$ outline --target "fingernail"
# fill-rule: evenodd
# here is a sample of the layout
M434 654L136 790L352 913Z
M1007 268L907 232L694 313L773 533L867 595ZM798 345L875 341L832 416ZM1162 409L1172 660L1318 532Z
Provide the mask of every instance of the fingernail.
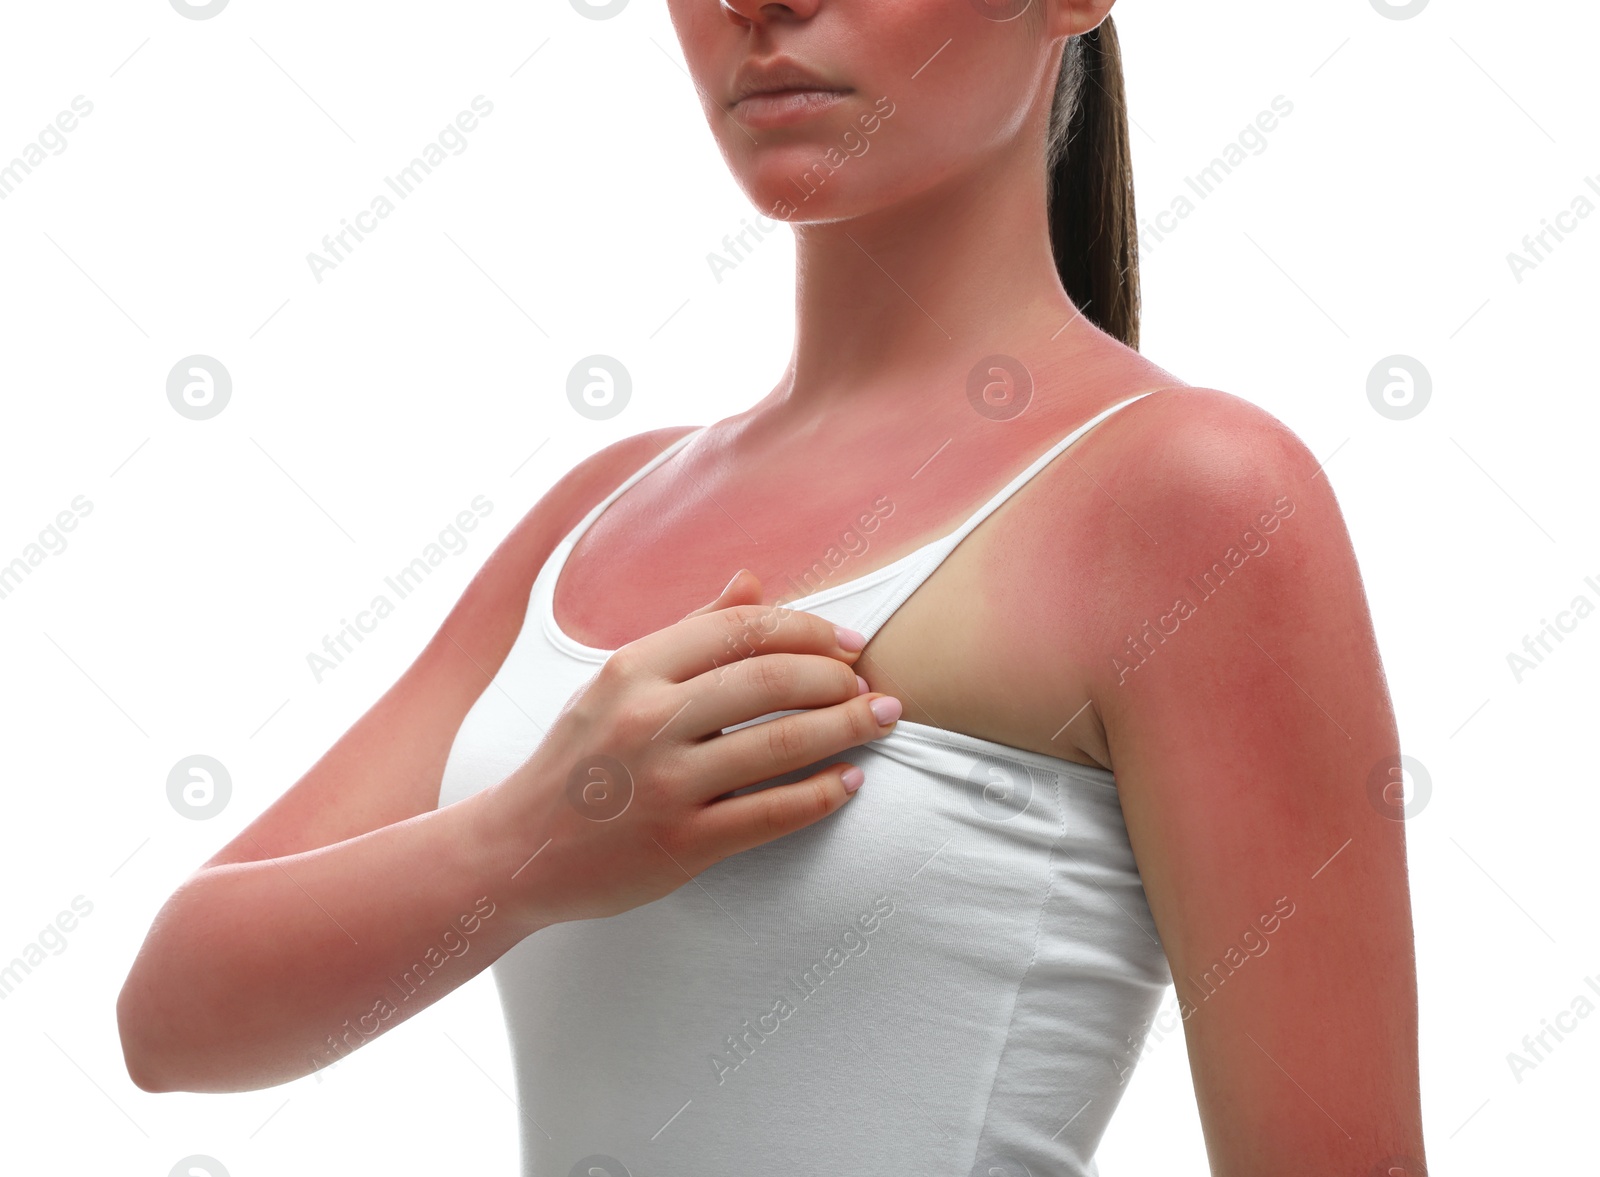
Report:
M835 626L838 644L847 651L858 651L864 648L866 641L866 637L855 630L840 626Z
M887 725L895 721L901 716L903 709L899 699L889 696L885 696L875 700L868 706L880 725Z
M858 695L862 693L867 693L871 688L865 679L857 673L856 678L858 685Z
M852 765L841 774L841 778L847 793L854 793L864 782L865 776L864 772L860 767Z
M736 572L730 580L724 587L718 595L719 597L728 593L745 570L742 568Z

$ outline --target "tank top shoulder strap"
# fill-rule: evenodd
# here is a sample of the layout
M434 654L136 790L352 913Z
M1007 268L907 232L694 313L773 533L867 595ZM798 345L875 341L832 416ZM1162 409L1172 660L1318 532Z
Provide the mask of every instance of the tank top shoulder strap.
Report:
M966 536L1048 464L1096 426L1117 412L1154 393L1170 389L1160 388L1145 391L1125 399L1099 412L1050 447L950 533L912 552L892 566L893 572L885 581L873 584L873 600L861 602L850 618L850 624L870 640L888 619L925 581ZM807 608L802 601L794 607ZM877 580L869 575L864 581ZM849 583L840 587L849 590Z

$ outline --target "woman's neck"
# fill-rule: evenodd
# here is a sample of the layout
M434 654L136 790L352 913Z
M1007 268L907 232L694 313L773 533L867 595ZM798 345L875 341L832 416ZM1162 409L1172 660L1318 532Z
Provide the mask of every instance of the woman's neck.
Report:
M1008 167L1003 160L982 166L864 216L830 222L796 224L796 336L789 366L765 405L768 411L798 420L831 415L871 392L918 386L930 376L965 372L985 356L1002 353L1024 360L1068 341L1073 332L1093 333L1062 288L1052 255L1039 160L1026 160Z

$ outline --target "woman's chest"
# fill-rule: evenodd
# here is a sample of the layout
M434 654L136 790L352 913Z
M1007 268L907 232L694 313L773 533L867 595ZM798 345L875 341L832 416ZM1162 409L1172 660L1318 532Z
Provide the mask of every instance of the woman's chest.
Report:
M841 591L852 595L851 611L894 606L874 628L856 667L872 689L900 698L906 719L1085 764L1109 768L1104 734L1088 698L1088 658L1096 643L1087 611L1061 607L1064 598L1082 591L1059 584L1065 568L1081 583L1093 529L1061 525L1094 507L1057 463L1029 481L952 545L948 542L971 516L970 498L928 482L914 492L890 481L810 502L798 497L783 505L734 494L672 495L659 483L654 495L620 500L582 534L558 573L551 604L558 628L584 645L611 650L675 622L712 599L741 566L761 579L764 602L789 604L822 592L824 603ZM838 621L823 602L811 611ZM950 502L969 504L952 517Z

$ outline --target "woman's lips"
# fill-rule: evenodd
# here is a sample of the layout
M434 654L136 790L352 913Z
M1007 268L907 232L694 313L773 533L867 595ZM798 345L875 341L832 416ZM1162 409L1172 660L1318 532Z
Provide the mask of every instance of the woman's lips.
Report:
M741 121L754 128L761 129L773 128L795 124L819 114L836 105L851 92L808 88L797 88L780 91L766 92L749 95L734 105L731 110Z

